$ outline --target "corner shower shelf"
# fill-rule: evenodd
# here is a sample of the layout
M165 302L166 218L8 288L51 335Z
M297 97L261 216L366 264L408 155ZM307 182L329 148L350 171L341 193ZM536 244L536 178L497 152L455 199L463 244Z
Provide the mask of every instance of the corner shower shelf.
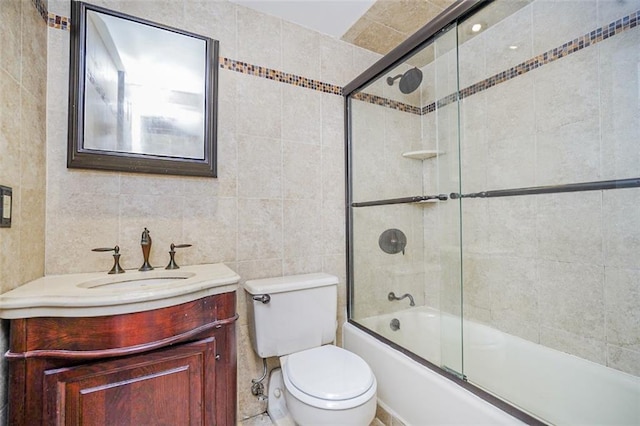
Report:
M423 160L435 157L445 153L434 150L418 150L414 151L404 152L402 155L403 157L412 159Z

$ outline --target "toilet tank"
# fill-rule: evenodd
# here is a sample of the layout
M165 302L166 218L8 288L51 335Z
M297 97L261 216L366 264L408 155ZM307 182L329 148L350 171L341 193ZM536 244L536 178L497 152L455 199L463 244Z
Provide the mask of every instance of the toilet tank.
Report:
M250 332L254 350L262 358L285 355L334 342L337 322L337 290L338 278L332 275L321 273L289 276L246 281L244 285L247 295ZM268 294L268 303L253 299Z

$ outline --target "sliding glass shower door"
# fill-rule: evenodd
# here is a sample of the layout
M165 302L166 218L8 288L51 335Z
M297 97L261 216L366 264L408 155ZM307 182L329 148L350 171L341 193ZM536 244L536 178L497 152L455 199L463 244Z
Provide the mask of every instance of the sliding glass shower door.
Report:
M458 136L458 109L455 100L451 99L436 109L436 101L457 91L456 27L451 27L370 83L353 94L349 100L350 127L351 271L350 318L423 359L457 374L462 372L462 341L459 201L449 199L448 193L459 191Z
M348 94L349 270L349 319L404 352L504 408L518 407L521 419L559 424L638 424L640 420L640 26L640 0L608 1L494 0L465 10L440 30L406 48L406 54L388 66L377 68L369 81Z
M461 153L463 231L464 341L464 374L470 382L539 417L555 424L637 424L640 420L640 244L640 32L637 24L640 1L534 1L528 2L497 1L459 22Z

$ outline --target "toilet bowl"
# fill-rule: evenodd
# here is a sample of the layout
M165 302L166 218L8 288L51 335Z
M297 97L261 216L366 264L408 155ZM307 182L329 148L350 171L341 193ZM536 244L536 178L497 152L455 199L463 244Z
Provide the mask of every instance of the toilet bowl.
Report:
M250 319L252 344L255 351L262 358L279 356L281 368L272 371L268 388L268 412L273 422L279 426L336 425L355 426L368 426L375 416L377 383L372 371L365 361L355 354L333 345L335 338L338 277L321 273L247 281L244 286L251 300L248 311Z
M280 357L287 406L292 416L299 425L368 425L375 415L377 383L373 374L366 362L356 355L341 348L331 345L327 345Z

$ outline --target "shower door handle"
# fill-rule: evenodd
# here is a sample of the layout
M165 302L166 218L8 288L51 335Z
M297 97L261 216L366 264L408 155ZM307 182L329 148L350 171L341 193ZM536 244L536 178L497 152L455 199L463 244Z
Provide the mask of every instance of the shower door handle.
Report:
M381 206L386 205L399 204L418 203L426 201L436 201L434 200L445 201L450 197L446 194L438 194L436 195L420 195L416 196L399 198L379 200L372 201L358 202L352 202L351 205L353 207L358 207Z

